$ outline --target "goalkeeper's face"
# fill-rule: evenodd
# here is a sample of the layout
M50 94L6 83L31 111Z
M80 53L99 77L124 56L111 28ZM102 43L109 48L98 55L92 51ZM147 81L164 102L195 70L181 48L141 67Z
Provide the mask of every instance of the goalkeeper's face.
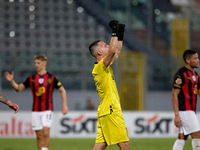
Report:
M45 70L46 66L46 61L42 61L41 59L35 59L35 65L37 72L39 72L43 70Z
M101 48L102 53L104 57L107 55L109 48L109 44L108 46L105 42L101 41L100 40L99 44Z

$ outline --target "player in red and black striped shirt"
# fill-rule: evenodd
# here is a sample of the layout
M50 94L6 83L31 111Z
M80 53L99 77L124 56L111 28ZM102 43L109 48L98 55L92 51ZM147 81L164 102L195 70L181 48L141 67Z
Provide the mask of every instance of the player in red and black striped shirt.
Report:
M46 74L42 75L42 76L38 74L29 76L23 83L25 87L26 88L30 87L32 91L34 102L33 101L32 111L37 112L50 110L51 112L53 109L52 96L54 88L55 88L59 89L62 85L61 84L54 75L52 75L47 72Z
M185 66L179 69L177 73L175 74L174 79L172 93L172 99L173 107L175 115L174 122L175 126L179 128L179 133L178 138L174 144L173 149L174 150L182 150L187 139L190 134L192 138L192 146L194 150L200 150L200 127L196 114L197 94L200 95L200 89L199 74L193 70L195 69L193 68L198 68L199 62L198 53L193 50L188 50L184 51L183 58L185 62Z
M66 92L64 88L54 75L49 74L46 70L47 58L45 55L38 55L34 57L36 70L37 70L37 74L29 76L24 82L18 85L14 80L14 73L9 74L8 72L5 72L5 76L7 80L11 83L12 87L18 92L19 92L29 87L31 88L33 97L32 116L32 129L36 131L35 132L37 137L37 145L39 150L48 150L50 139L49 132L50 134L50 127L52 123L52 116L53 106L52 99L53 89L56 88L60 91L62 99L62 110L63 115L67 114L68 110L67 105L67 99Z

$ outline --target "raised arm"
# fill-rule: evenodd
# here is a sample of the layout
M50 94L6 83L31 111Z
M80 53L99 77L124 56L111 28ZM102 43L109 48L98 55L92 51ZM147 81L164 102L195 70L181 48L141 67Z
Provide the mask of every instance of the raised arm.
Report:
M13 88L14 90L15 88L15 91L19 92L25 89L24 83L23 85L22 83L18 85L14 80L14 73L12 70L11 74L6 71L4 74L5 77L10 83Z
M179 114L179 109L178 96L180 92L180 89L177 89L173 88L172 91L172 101L174 112L175 118L174 119L174 123L176 127L180 127L181 126L181 122Z
M125 29L125 25L123 24L118 24L118 34L117 32L118 39L117 46L117 50L110 64L111 66L114 62L119 56L121 52L123 41L124 33Z
M108 52L106 56L105 57L103 62L105 67L109 66L111 63L117 51L117 45L118 39L117 35L118 31L118 21L114 20L113 20L109 22L109 26L112 30L112 35L109 46Z
M108 67L111 63L115 54L117 50L117 41L118 43L117 37L111 37L111 42L110 40L109 48L108 52L103 61L105 67Z
M109 65L112 65L119 56L121 52L122 46L122 41L118 41L117 44L117 49Z
M66 91L62 85L58 90L60 91L62 100L62 107L61 111L63 115L67 114L68 113L67 100L67 96Z

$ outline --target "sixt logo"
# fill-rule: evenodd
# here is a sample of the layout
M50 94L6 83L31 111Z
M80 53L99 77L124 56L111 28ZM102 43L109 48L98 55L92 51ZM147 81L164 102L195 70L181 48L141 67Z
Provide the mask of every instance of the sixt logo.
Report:
M80 133L84 132L89 133L96 133L96 127L97 119L96 117L92 118L93 117L89 118L91 117L86 118L84 114L81 114L81 115L75 118L71 118L67 117L61 119L61 126L64 128L60 131L62 134L75 133Z
M157 133L155 132L162 133L169 133L169 130L170 126L169 128L170 122L173 120L170 118L160 118L159 120L158 115L156 115L151 118L146 119L144 118L138 118L135 120L136 130L135 129L134 133L139 134L145 133L150 134Z

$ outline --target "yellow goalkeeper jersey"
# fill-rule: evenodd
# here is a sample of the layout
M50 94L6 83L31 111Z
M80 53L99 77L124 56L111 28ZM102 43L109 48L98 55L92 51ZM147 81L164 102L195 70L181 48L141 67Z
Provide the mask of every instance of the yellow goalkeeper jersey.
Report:
M104 66L103 61L104 60L103 58L100 62L96 63L95 64L93 69L92 74L93 75L97 91L101 101L97 112L98 117L100 117L111 113L117 111L121 111L120 99L119 98L118 91L116 87L115 79L113 73L113 71L109 65L106 69Z

